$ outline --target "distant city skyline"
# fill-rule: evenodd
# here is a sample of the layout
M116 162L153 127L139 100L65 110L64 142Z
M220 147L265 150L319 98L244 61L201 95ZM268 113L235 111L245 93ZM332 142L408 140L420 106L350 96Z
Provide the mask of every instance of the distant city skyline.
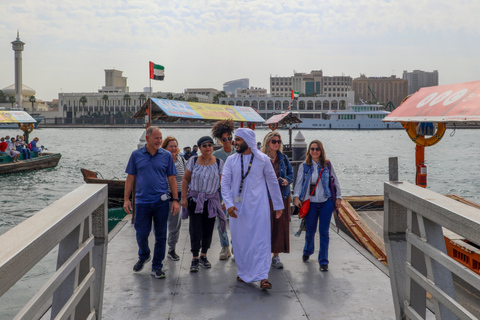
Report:
M290 76L295 72L308 72L322 69L325 76L348 76L356 78L363 74L369 77L402 76L403 70L439 71L439 85L480 80L480 67L476 61L479 44L474 40L480 32L474 13L480 9L480 1L467 0L459 3L443 0L405 1L379 0L309 1L285 2L269 0L241 2L231 0L202 2L187 0L182 2L134 0L123 3L114 0L96 1L87 0L82 2L68 1L31 2L19 1L0 5L0 89L14 83L14 53L10 46L19 29L21 40L26 43L23 53L23 83L36 90L36 97L43 100L54 100L60 92L95 92L102 88L105 69L120 69L128 80L131 91L140 91L149 86L148 61L165 66L165 81L152 81L153 91L182 92L187 88L214 88L221 91L225 82L248 77L251 86L269 89L270 76Z

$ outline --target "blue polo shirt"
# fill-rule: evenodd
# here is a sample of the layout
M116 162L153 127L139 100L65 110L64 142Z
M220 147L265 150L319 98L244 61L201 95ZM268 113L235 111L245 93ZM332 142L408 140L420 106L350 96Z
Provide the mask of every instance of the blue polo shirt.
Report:
M133 151L131 155L125 173L136 176L136 202L140 204L145 203L151 203L159 201L162 194L168 193L168 186L167 177L178 174L177 173L171 153L160 148L153 156L148 152L145 146L140 149Z

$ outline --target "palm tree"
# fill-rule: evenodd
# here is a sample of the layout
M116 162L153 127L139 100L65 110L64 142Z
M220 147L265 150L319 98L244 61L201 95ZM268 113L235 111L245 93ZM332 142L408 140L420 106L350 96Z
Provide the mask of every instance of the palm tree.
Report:
M218 93L213 97L213 102L214 104L218 104L219 102L219 98L224 98L228 97L225 91L222 91Z
M34 109L34 104L36 101L36 99L34 95L32 95L29 99L29 100L32 104L32 112L36 111Z
M143 94L140 94L139 98L140 102L140 106L144 104L142 103L147 100L145 99L147 99L145 94L141 93Z
M86 104L88 100L87 100L86 96L82 96L79 100L80 104L81 102L83 106L83 112L85 112L85 104Z
M104 94L102 98L103 101L104 99L104 114L105 116L105 111L107 102L109 99L108 95L106 94Z
M15 97L13 96L9 96L8 100L12 105L12 109L13 107L13 106L16 101Z
M165 98L165 99L170 100L174 100L174 97L172 93L167 93L166 97Z
M131 100L131 98L129 94L127 93L126 93L123 98L123 99L125 103L125 111L127 111L127 104L128 106Z

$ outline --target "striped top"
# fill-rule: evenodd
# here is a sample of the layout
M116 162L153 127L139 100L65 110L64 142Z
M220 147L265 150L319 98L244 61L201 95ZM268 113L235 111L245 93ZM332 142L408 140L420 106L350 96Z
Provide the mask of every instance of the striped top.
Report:
M191 172L191 179L188 187L192 190L199 192L203 192L207 194L211 194L218 191L220 187L220 173L222 172L224 164L223 160L219 159L220 163L218 167L217 162L211 165L205 166L200 165L197 160L194 165L194 156L188 160L186 168Z
M181 188L183 176L185 171L186 161L184 158L178 155L177 156L175 163L174 162L177 172L176 176L177 187L177 191L180 192L181 192ZM171 188L169 183L168 186L168 192L171 193Z

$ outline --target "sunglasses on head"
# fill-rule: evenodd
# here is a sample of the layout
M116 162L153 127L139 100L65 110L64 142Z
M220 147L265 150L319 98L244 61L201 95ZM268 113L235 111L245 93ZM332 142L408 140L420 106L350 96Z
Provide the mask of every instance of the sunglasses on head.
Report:
M279 140L277 140L273 139L269 141L273 144L278 144L276 143L280 144L281 142L280 138Z
M231 136L227 138L222 138L222 142L226 142L228 139L228 141L232 141L232 137Z
M202 144L201 146L202 148L213 147L213 144L209 143L205 143L207 144Z
M310 150L311 151L320 151L320 148L311 147Z

